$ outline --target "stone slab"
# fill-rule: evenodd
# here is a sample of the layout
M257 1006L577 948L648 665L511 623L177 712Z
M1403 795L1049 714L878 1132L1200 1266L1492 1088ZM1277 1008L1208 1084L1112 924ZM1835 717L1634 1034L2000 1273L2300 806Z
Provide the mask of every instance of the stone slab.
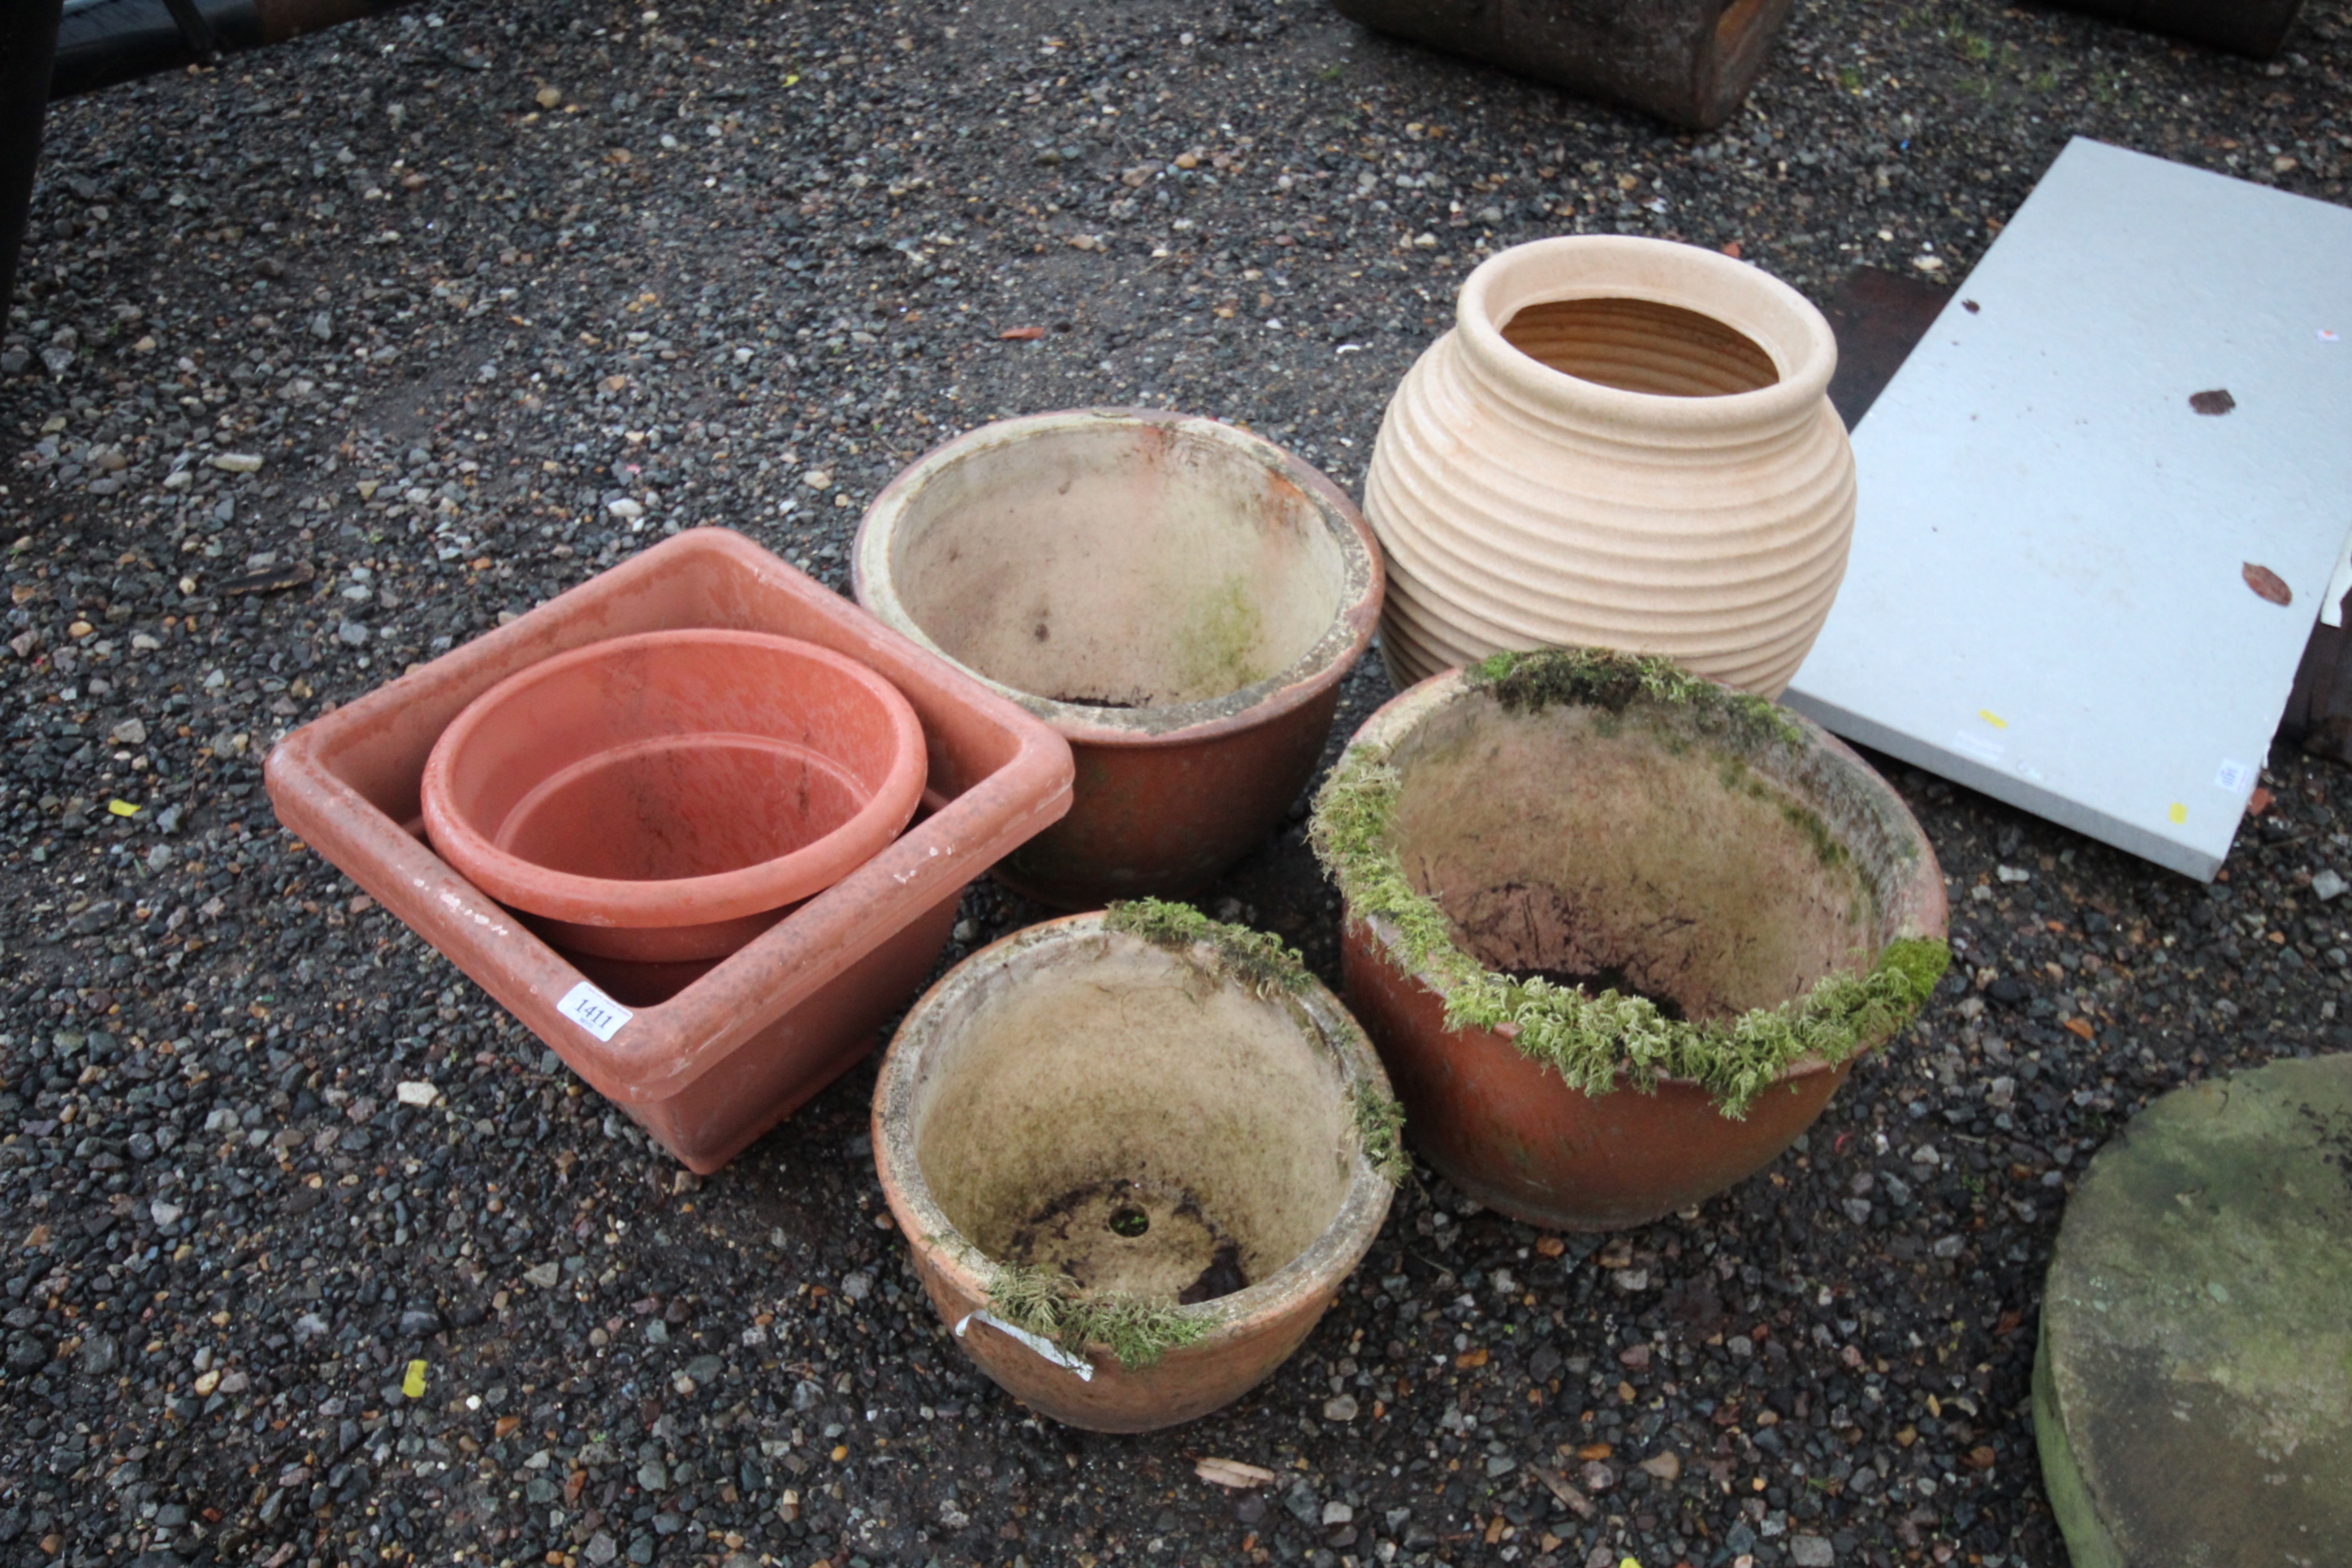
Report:
M2288 1060L2171 1092L2144 1110L2093 1162L2068 1206L2047 1279L2034 1382L2034 1422L2047 1489L2076 1568L2330 1568L2352 1562L2352 1056Z
M1836 732L2186 874L2210 879L2228 854L2352 522L2352 210L2076 138L2066 148L1853 430L1860 500L1848 574L1822 636L1788 689L1786 701ZM2284 605L2249 587L2251 565L2292 594Z

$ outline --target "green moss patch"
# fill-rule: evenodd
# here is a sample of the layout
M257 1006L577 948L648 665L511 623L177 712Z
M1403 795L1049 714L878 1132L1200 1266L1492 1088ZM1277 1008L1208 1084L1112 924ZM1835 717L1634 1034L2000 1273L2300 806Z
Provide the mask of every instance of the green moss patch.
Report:
M1236 574L1214 584L1202 595L1192 616L1183 623L1175 650L1181 689L1208 698L1239 690L1266 678L1260 648L1265 638L1263 617L1248 578Z
M1105 924L1110 929L1172 951L1184 952L1200 943L1211 947L1226 971L1255 994L1266 999L1281 992L1304 990L1310 979L1302 956L1271 934L1213 920L1193 907L1178 902L1146 899L1112 904L1106 912Z
M1718 1020L1670 1020L1648 998L1490 973L1458 944L1444 912L1412 885L1391 837L1402 782L1384 752L1361 745L1351 750L1318 795L1309 837L1318 858L1341 889L1351 920L1381 920L1391 931L1396 960L1440 991L1451 1028L1516 1030L1517 1047L1584 1093L1599 1095L1625 1083L1647 1093L1664 1077L1702 1084L1726 1115L1738 1119L1796 1062L1810 1057L1833 1066L1906 1026L1924 1005L1949 963L1948 948L1938 939L1905 939L1887 945L1868 973L1827 974L1800 999ZM1518 711L1564 701L1601 706L1661 701L1684 705L1734 745L1801 744L1801 732L1769 704L1696 679L1664 661L1570 649L1559 653L1497 656L1479 668L1471 683Z
M1569 647L1494 654L1469 670L1469 684L1490 693L1508 712L1535 712L1554 705L1574 705L1622 715L1639 702L1686 709L1701 731L1724 735L1750 746L1776 742L1794 747L1802 743L1801 731L1774 702L1698 678L1663 656L1639 656L1601 648Z
M1355 1124L1365 1156L1377 1173L1393 1186L1401 1184L1412 1169L1401 1137L1406 1116L1401 1102L1370 1085L1360 1086L1355 1094Z
M1171 1303L1118 1295L1089 1295L1066 1276L1034 1268L999 1264L989 1288L991 1311L1013 1326L1048 1340L1072 1354L1083 1356L1097 1346L1107 1349L1124 1367L1147 1368L1159 1363L1168 1352L1197 1342L1207 1334L1212 1324L1204 1313Z
M1152 898L1111 904L1104 918L1108 927L1171 951L1189 952L1201 944L1209 947L1224 971L1254 994L1267 1001L1280 993L1303 991L1312 981L1301 954L1268 933L1213 920L1189 905ZM1411 1170L1401 1142L1404 1113L1397 1100L1367 1085L1359 1087L1354 1093L1354 1121L1364 1154L1376 1172L1395 1186Z

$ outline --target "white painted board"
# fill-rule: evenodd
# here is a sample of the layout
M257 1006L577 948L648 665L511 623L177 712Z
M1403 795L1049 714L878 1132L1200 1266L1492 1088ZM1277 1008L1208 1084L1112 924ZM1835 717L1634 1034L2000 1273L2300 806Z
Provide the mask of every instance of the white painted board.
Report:
M2352 524L2352 211L2078 138L2063 151L1853 432L1860 500L1848 574L1822 634L1784 699L1833 731L2176 870L2210 880L2226 857ZM2273 573L2294 595L2284 608L2256 595L2242 572L2249 563ZM2191 395L2223 390L2235 405L2226 415L2196 413Z

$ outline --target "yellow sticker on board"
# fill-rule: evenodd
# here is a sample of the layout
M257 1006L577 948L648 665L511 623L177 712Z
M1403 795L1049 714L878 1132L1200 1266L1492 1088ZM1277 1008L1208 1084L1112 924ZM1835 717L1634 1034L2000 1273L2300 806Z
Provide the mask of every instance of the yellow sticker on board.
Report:
M2175 825L2185 825L2188 819L2188 809L2184 804L2176 802L2171 805L2168 815L2170 822Z

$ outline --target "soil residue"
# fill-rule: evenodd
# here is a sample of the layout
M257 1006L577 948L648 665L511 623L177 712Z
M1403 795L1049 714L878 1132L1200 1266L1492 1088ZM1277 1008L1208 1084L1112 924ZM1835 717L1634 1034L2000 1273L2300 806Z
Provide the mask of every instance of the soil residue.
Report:
M1005 1249L1005 1260L1061 1274L1088 1291L1118 1291L1192 1305L1234 1293L1251 1283L1243 1268L1241 1247L1186 1190L1171 1184L1111 1178L1072 1190L1045 1204L1014 1232Z

